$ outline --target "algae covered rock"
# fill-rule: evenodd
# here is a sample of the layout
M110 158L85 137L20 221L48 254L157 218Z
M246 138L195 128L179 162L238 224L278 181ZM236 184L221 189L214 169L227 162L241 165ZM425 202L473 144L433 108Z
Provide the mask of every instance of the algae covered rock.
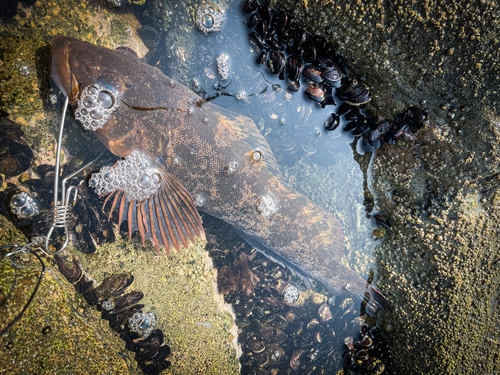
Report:
M107 326L103 324L97 311L90 309L82 298L42 253L36 249L41 254L45 268L40 285L32 301L22 316L0 339L0 367L3 373L14 374L39 374L48 371L55 373L89 373L120 374L128 372L128 355L120 341ZM0 261L0 327L3 331L23 309L32 294L41 274L42 266L38 259L31 253L17 255ZM0 216L0 244L22 243L24 236L12 226L5 217Z

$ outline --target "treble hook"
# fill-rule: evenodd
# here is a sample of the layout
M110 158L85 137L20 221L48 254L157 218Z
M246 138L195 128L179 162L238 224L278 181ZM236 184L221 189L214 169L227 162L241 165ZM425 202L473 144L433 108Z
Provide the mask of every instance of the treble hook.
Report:
M103 155L104 151L103 151L94 159L80 168L76 171L63 179L61 187L61 202L58 198L61 148L66 113L69 101L69 97L67 95L64 104L58 138L56 156L55 176L54 183L54 216L53 223L47 234L45 242L45 252L50 255L57 255L65 249L69 241L69 232L67 222L73 204L75 204L77 200L78 190L76 186L71 186L66 189L66 182L80 173L86 168L94 163ZM64 228L65 239L64 242L60 248L53 251L50 248L50 240L55 228ZM70 206L70 200L73 194L72 204Z

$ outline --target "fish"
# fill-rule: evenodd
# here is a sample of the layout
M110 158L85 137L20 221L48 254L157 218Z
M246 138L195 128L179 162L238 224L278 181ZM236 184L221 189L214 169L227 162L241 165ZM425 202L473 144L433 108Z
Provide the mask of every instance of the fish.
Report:
M163 74L160 70L141 61L133 50L122 46L114 50L69 37L57 36L52 43L51 78L68 98L76 117L86 130L94 133L110 152L121 158L115 165L103 167L91 177L89 184L111 204L110 216L117 208L119 225L126 221L130 240L132 232L140 231L143 246L146 239L153 242L158 252L160 248L178 250L204 234L200 211L220 219L232 225L243 239L256 249L301 277L309 288L314 280L324 285L331 293L343 297L354 297L365 305L365 311L374 317L380 309L392 310L392 306L377 288L369 284L358 274L341 263L344 245L342 229L337 217L292 188L282 178L274 153L252 119L203 99L183 84Z

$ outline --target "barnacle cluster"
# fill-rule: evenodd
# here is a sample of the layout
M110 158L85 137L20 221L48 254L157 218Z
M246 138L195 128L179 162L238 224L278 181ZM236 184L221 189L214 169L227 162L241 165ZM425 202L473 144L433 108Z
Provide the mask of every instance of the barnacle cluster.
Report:
M59 256L54 257L60 271L69 282L73 284L76 290L81 293L89 305L94 306L100 311L102 319L108 320L111 328L117 332L126 343L126 348L136 353L135 357L140 367L145 374L156 375L170 366L170 362L165 359L170 353L170 347L164 343L163 331L156 329L157 322L156 315L152 312L142 312L144 305L139 304L144 295L141 291L128 290L134 279L130 273L115 274L105 278L98 286L82 268L81 264L74 258L70 260Z
M108 194L114 191L119 190L123 191L129 201L136 200L141 201L152 196L159 190L161 183L161 176L159 171L145 154L137 150L133 150L124 160L117 161L113 166L105 166L101 168L99 172L93 173L88 185L94 188L99 195Z
M102 128L111 115L119 106L119 102L115 96L117 95L107 89L100 86L100 85L96 83L84 88L78 101L77 102L77 107L75 111L75 117L81 122L84 129L91 131L95 131Z

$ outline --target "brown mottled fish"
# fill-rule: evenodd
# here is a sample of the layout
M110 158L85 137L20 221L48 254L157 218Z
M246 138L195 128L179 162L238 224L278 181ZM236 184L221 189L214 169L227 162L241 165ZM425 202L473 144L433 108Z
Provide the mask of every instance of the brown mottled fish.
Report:
M234 226L245 240L268 257L290 268L308 282L314 279L325 285L333 293L344 297L353 296L366 303L366 311L372 316L380 309L391 309L390 304L378 290L370 285L359 275L340 263L343 251L343 237L341 227L336 217L287 185L283 180L270 147L251 119L205 101L185 86L161 73L158 69L141 62L136 54L128 48L109 49L68 37L56 37L53 42L51 76L58 86L68 96L76 117L88 131L93 131L112 153L123 158L111 167L103 167L89 182L112 203L112 210L119 209L119 224L127 220L129 235L138 229L143 241L148 238L158 247L178 249L204 233L197 209L221 219Z

